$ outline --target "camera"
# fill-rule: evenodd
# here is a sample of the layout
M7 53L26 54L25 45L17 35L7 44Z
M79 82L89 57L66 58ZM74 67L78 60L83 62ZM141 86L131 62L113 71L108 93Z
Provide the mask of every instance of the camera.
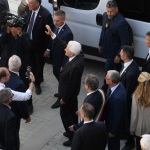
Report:
M4 19L0 20L0 26L1 30L5 30L5 27L9 26L12 27L24 27L25 23L25 18L26 14L22 15L23 16L18 16L11 13L7 11L3 11L2 14L3 18Z
M30 66L27 66L27 76L30 80L30 76L31 68Z

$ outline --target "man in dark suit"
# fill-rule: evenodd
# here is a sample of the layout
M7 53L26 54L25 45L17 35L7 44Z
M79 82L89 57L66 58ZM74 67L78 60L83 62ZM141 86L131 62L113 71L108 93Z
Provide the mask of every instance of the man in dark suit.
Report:
M64 64L65 64L63 69L60 74L59 85L59 89L60 105L60 114L65 130L67 133L69 137L69 141L64 142L63 145L66 146L71 146L71 144L73 136L73 132L69 130L69 128L68 127L74 124L77 124L78 122L78 118L76 114L76 112L78 108L78 100L77 96L79 95L81 83L81 78L83 73L84 67L84 57L82 53L81 55L81 44L75 41L69 41L69 42L66 48L66 45L62 39L58 37L55 38L57 39L55 39L58 45L61 45L65 50L65 54L68 58ZM51 29L47 24L46 26L47 29L46 34L51 36L55 35L54 34Z
M80 111L80 115L83 120L84 120L84 124L81 128L76 131L74 135L72 144L71 149L72 150L105 150L105 149L107 142L107 132L105 124L102 122L95 122L93 121L94 113L94 108L91 104L87 103L85 103L81 106Z
M15 147L15 137L16 123L16 119L14 114L11 110L9 104L11 103L13 95L11 90L7 88L0 90L0 149L15 150L16 150Z
M150 31L148 32L147 32L145 41L146 43L147 48L148 46L149 51L148 55L146 57L145 62L142 69L142 72L146 72L150 73Z
M52 17L48 10L41 5L41 0L29 0L28 6L29 8L29 10L27 14L25 31L28 33L31 41L31 45L32 49L31 54L31 62L32 70L35 76L35 91L37 95L40 95L42 91L40 85L43 80L43 70L45 62L45 58L43 57L44 53L47 48L49 43L50 37L45 34L45 25L47 24L51 26L52 29L53 27L53 22Z
M131 44L129 38L129 32L128 28L129 26L127 22L120 12L118 12L118 9L117 4L115 0L109 0L106 5L106 11L108 11L103 14L102 27L102 29L99 42L99 51L102 55L106 57L105 69L106 71L114 69L118 71L120 71L121 67L119 53L123 45L127 45Z
M124 126L127 127L127 112L126 103L127 97L125 89L123 85L120 81L120 73L114 70L109 70L106 75L106 83L109 85L110 89L108 94L107 95L107 99L104 112L104 118L106 125L108 133L108 150L120 150L120 134L122 133L122 129Z
M60 73L61 69L62 70L64 58L66 57L65 54L64 48L60 45L57 44L56 39L58 37L62 39L65 45L66 43L66 46L68 42L72 40L73 40L73 34L69 27L65 22L65 19L66 15L64 11L60 10L59 10L54 13L54 26L55 24L54 33L55 33L54 36L51 37L51 40L48 48L45 52L44 56L47 57L51 56L49 57L52 59L53 69L53 73L57 80L59 81ZM60 95L57 93L53 96L57 97ZM52 105L52 108L56 108L55 105Z
M95 111L94 115L93 117L94 121L100 121L102 114L105 104L106 101L104 92L100 89L98 89L99 87L99 81L97 76L93 74L88 74L85 78L83 84L84 82L84 88L88 91L87 96L84 100L83 105L84 103L88 103L90 104L94 107ZM75 131L83 125L84 121L81 121L79 124L73 125L68 128L72 131ZM64 137L65 136L68 134L64 133ZM78 114L79 110L77 113Z
M134 48L130 46L123 46L121 51L120 54L121 59L123 62L123 68L121 72L120 71L121 80L120 80L124 86L126 90L127 96L127 108L129 124L128 125L128 130L130 126L131 109L132 99L132 95L136 88L138 84L138 80L137 80L140 73L137 63L133 60L134 54ZM135 147L134 137L130 135L130 131L128 134L127 141L125 147L121 150L129 150Z
M19 91L20 92L24 92L26 91L26 87L22 80L20 79L19 74L19 70L21 66L21 60L18 56L14 55L11 57L10 57L8 65L9 67L10 77L9 81L5 83L6 87L8 87L12 89L13 90ZM27 121L25 122L27 123L31 121L31 119L28 112L27 102L26 101L22 102L18 101L14 101L10 104L11 108L11 109L14 113L16 117L16 131L15 144L16 150L19 150L20 148L20 141L19 137L20 123L22 118Z

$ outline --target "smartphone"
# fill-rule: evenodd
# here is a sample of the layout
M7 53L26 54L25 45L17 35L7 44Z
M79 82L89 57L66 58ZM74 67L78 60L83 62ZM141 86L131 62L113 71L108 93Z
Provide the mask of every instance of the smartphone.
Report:
M30 77L31 67L29 66L27 66L27 75L30 80Z

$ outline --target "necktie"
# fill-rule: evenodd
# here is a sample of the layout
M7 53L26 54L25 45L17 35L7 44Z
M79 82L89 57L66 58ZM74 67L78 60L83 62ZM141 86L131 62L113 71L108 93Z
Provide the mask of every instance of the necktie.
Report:
M27 32L31 40L31 33L33 28L35 15L35 12L33 12L31 17L30 20L28 27L28 31Z
M109 98L111 94L111 88L110 88L107 94L107 98Z
M59 31L59 28L57 28L55 32L56 37L57 36Z

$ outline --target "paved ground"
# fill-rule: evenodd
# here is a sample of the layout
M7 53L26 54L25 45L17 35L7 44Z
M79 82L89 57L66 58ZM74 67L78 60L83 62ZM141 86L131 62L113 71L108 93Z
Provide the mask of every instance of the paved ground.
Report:
M57 92L58 83L52 73L52 67L50 64L46 64L44 70L44 81L41 86L43 91L41 95L37 96L34 92L33 94L33 98L34 112L31 116L32 121L30 123L26 124L24 120L22 120L21 125L20 134L20 138L21 146L20 150L70 150L70 148L66 148L61 144L68 139L63 136L62 134L64 131L59 114L59 109L55 109L55 110L51 109L51 106L57 99L53 97L53 94ZM97 74L98 75L100 80L100 84L102 84L104 76L104 64L99 62L93 61L88 60L87 62L86 60L86 66L84 72L83 78L84 78L86 74L91 73ZM17 8L20 0L8 0L10 5L10 9L12 13L16 13ZM86 95L86 91L84 89L82 84L81 91L79 97L79 106L81 105ZM125 141L122 141L122 147L124 142Z

